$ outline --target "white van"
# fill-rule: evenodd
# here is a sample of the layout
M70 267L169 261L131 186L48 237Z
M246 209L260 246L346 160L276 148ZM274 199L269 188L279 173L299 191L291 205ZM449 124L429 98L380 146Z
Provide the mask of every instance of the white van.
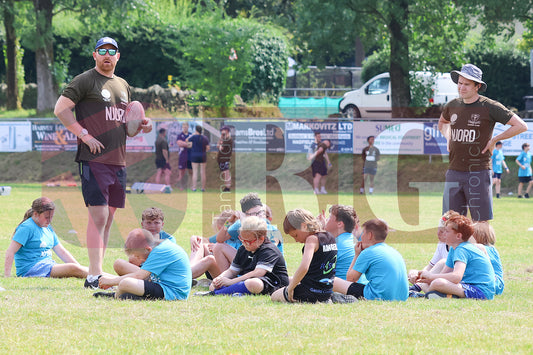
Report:
M389 72L378 75L372 78L356 90L346 92L339 103L339 110L346 118L391 118L392 111L391 106L391 96L390 77ZM427 72L416 72L415 76L423 82L433 83L432 87L434 95L429 99L428 106L439 105L443 105L454 98L458 97L457 85L452 81L449 73L438 73L434 74Z

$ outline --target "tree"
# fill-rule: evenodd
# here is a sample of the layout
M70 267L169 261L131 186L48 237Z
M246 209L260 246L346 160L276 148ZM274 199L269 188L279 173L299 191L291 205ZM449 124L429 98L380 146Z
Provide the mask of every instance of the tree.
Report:
M470 28L469 22L457 8L454 1L426 0L401 0L397 1L379 0L341 0L331 3L318 0L299 0L296 7L297 15L298 41L303 48L309 48L308 54L318 65L323 64L323 58L342 60L352 49L357 37L360 37L366 48L381 49L385 47L389 52L389 70L391 77L392 100L393 113L400 118L410 112L406 108L411 104L409 70L431 69L443 66L438 64L442 62L450 63L445 54L454 53L462 53L464 35ZM458 58L456 54L448 57Z
M21 100L18 88L18 75L17 77L19 61L17 49L18 45L18 39L16 35L15 22L15 11L14 0L2 0L0 3L3 7L4 24L6 36L6 46L7 68L6 72L7 92L6 109L11 110L21 109Z

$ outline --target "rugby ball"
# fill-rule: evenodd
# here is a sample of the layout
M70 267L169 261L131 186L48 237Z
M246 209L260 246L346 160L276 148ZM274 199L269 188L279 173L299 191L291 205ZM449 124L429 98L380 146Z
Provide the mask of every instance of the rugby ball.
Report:
M125 119L127 134L130 138L136 135L140 132L142 123L145 119L145 114L143 105L138 101L132 101L127 105L126 110L124 115Z

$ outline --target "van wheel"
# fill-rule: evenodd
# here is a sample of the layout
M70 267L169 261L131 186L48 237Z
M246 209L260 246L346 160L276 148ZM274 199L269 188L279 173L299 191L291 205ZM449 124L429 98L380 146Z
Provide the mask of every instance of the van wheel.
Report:
M355 105L349 105L345 107L343 111L343 116L346 118L352 118L350 119L357 118L361 118L361 115L358 109Z

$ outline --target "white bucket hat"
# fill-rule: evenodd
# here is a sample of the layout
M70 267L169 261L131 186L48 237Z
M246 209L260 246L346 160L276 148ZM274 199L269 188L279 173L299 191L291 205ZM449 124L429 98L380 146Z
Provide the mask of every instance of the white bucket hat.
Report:
M487 88L487 84L482 81L482 70L476 66L472 64L465 64L460 71L455 70L450 73L452 79L454 83L458 84L458 77L459 75L465 78L481 84L482 85L478 92L484 92Z

